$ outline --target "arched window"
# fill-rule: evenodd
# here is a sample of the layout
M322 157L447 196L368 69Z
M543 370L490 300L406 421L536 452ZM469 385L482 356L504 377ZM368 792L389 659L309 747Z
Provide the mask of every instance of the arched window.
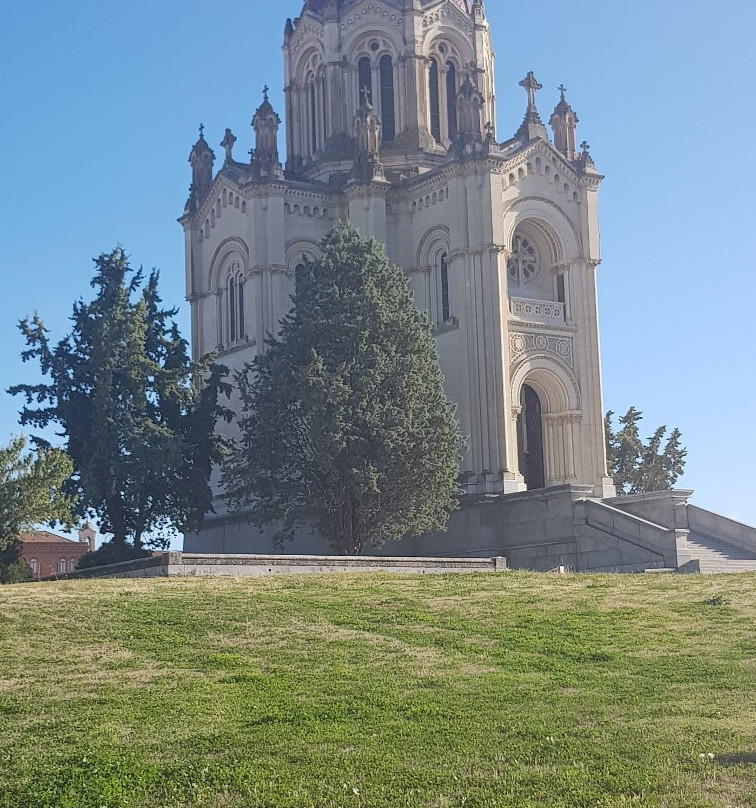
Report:
M31 569L32 573L35 577L39 575L39 562L35 557L29 560L29 565Z
M440 143L441 139L440 107L439 86L439 68L438 63L435 58L431 58L429 68L429 93L430 115L430 128L431 134L436 141Z
M458 128L457 117L457 77L455 65L451 62L447 62L446 69L446 84L448 131L448 136L451 141L457 133Z
M58 565L57 568L58 574L65 574L66 572L66 559L63 558L58 561Z
M447 253L443 253L440 257L440 285L442 321L447 323L450 319L449 283L448 274L448 257Z
M234 264L231 269L231 273L228 280L227 291L228 337L229 345L245 340L246 336L244 298L244 280L238 264Z
M317 107L316 88L314 80L310 85L309 90L310 122L310 151L311 155L314 155L318 148L317 137Z
M369 102L372 106L373 100L372 75L371 60L367 57L362 57L358 63L358 106L361 105L366 91L368 104Z
M380 84L381 106L382 138L384 142L393 142L395 138L396 125L395 120L394 75L393 64L391 56L385 54L380 61Z

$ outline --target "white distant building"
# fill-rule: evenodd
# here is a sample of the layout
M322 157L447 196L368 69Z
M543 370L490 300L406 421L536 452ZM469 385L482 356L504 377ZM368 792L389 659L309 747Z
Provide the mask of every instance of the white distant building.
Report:
M606 465L595 272L600 262L598 195L601 178L584 142L577 147L577 118L561 89L547 129L536 106L540 86L532 72L520 83L526 92L524 121L513 137L495 132L494 51L482 0L306 0L300 16L284 26L286 158L280 161L278 147L279 118L266 97L252 119L257 144L248 163L234 159L235 136L226 129L224 166L214 172L214 155L202 134L191 152L192 185L184 216L187 288L192 314L192 344L195 357L213 351L233 370L250 361L290 308L297 269L304 257L317 258L319 241L343 218L386 245L390 258L408 274L418 306L428 311L435 330L441 367L468 446L462 465L466 507L453 518L449 533L401 550L504 554L524 565L623 568L686 561L685 553L661 552L657 558L645 548L616 547L627 538L620 527L605 529L608 545L580 551L580 532L612 508L600 502L616 495ZM219 496L218 512L199 536L187 536L186 549L241 552L269 551L269 540L238 517L226 515ZM637 517L619 512L617 519L634 535ZM299 549L324 549L303 536ZM515 536L516 526L528 524L528 536ZM657 526L673 533L678 525Z

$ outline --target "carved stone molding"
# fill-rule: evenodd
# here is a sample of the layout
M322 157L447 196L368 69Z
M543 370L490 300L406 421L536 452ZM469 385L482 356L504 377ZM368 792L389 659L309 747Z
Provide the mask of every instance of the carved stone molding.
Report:
M510 336L510 359L513 364L530 355L552 355L571 368L574 368L574 353L573 338L537 332L512 332Z
M530 298L518 298L512 297L510 301L510 310L513 317L529 322L556 325L563 324L565 320L564 312L565 304L560 302L548 301Z

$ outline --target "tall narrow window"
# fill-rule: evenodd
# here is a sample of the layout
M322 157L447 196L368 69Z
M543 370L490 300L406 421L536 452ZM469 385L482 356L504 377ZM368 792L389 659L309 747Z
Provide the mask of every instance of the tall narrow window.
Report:
M63 558L58 561L58 563L57 570L59 574L65 574L66 572L66 560Z
M448 124L448 134L450 141L457 133L458 128L457 119L457 78L455 65L451 62L447 62L446 69L447 110Z
M440 260L440 275L441 297L441 305L442 321L447 323L450 319L449 283L448 274L448 257L446 253L442 253Z
M393 142L395 138L395 132L396 128L395 119L394 76L392 57L385 55L380 62L380 80L381 106L382 138L384 142Z
M244 281L240 276L237 280L238 314L238 336L239 340L244 340L246 331L245 326L245 315L244 292Z
M430 125L431 134L437 142L441 142L440 108L439 91L439 68L437 60L432 57L430 61L429 78Z
M32 573L35 577L39 575L40 568L38 560L36 558L32 558L29 563Z
M311 155L314 155L317 150L317 115L316 92L316 87L314 81L310 86L309 94L310 112L310 125Z
M295 266L295 293L299 293L300 289L305 277L306 268L305 264L301 263Z
M237 286L235 276L230 276L228 284L228 299L229 321L229 342L232 343L236 342L238 333L237 328Z
M372 77L372 71L370 59L365 56L358 61L358 84L359 88L358 97L358 105L361 105L366 92L367 100L372 106L373 100Z

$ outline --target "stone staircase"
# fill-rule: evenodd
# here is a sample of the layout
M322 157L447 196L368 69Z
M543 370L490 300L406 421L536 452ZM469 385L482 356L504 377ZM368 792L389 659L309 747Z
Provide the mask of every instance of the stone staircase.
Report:
M736 573L752 571L756 573L756 553L750 552L716 538L696 532L690 532L687 541L687 545L691 558L699 562L700 572L704 574Z

